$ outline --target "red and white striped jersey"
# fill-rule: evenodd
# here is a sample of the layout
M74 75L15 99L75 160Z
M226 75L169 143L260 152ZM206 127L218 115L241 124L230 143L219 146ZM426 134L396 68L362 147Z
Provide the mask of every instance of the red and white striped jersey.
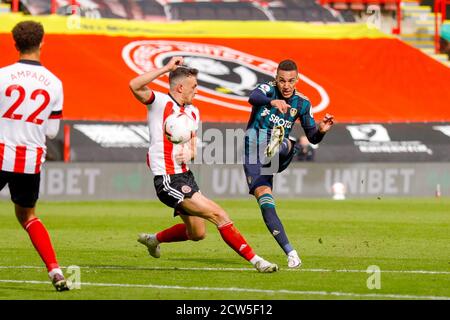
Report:
M39 173L46 154L45 135L49 119L61 119L62 115L63 95L62 82L54 75L37 61L23 60L0 69L0 171L30 174Z
M184 113L194 119L196 124L197 131L200 120L199 111L194 105L188 105L180 106L169 94L165 94L158 92L153 92L151 97L147 103L148 111L148 123L150 139L150 144L147 156L147 163L154 175L168 175L186 172L189 169L186 164L178 164L175 160L175 156L183 146L174 144L164 135L164 123L167 117L172 114Z

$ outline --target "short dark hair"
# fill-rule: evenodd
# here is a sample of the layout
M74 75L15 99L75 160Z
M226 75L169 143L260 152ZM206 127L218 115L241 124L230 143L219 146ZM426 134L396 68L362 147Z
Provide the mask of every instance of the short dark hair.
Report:
M296 63L292 60L287 59L280 62L277 68L277 72L281 70L286 71L297 71L298 73L298 69Z
M29 53L38 49L42 41L44 34L44 29L41 23L33 21L22 21L17 24L12 30L12 34L15 41L15 45L17 49L20 53Z
M188 77L197 77L199 71L196 69L183 66L181 66L169 73L169 80L170 86L173 86L178 79Z

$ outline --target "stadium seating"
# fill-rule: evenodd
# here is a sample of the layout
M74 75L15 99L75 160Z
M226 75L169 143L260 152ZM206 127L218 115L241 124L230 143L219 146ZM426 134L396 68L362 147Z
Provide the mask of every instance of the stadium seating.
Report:
M126 0L113 1L101 0L94 0L90 1L79 1L78 4L80 8L79 14L86 16L108 18L130 19L147 20L166 20L164 8L157 0L134 1ZM51 1L47 0L21 0L22 10L33 15L49 14L51 10ZM62 15L71 14L70 1L58 1L58 9L57 13Z
M269 18L254 2L216 2L212 3L208 1L203 2L179 2L169 3L170 13L172 20L269 20Z
M350 9L356 11L365 11L369 5L378 5L382 11L397 11L397 0L319 0L320 3L324 4L328 4L332 7L337 10L341 10Z
M319 1L311 0L282 0L263 2L255 0L244 1L240 0L204 0L196 1L174 0L161 1L155 0L138 1L124 0L115 1L93 0L88 2L79 0L79 13L83 16L122 19L145 20L172 20L176 21L193 20L226 20L265 21L270 20L316 22L356 22L352 12L344 0L334 3L330 6L326 4L322 6ZM49 14L51 10L50 0L23 0L21 10L34 15ZM58 1L58 8L57 13L64 15L71 14L70 1ZM393 0L379 0L383 1L395 1Z
M330 11L330 10L321 6L312 0L289 0L283 1L269 2L268 6L276 20L300 21L311 22L339 22L339 19L334 16Z
M0 3L0 13L5 13L10 12L10 6L7 4Z

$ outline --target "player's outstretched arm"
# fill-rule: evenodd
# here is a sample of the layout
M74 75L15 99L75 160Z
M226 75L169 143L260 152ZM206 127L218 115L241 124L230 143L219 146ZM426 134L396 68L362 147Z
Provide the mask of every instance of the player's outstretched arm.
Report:
M166 73L174 70L183 63L183 57L173 57L166 65L158 69L150 71L138 76L130 81L129 86L134 95L140 102L145 103L150 99L152 95L152 90L146 86L152 82L160 76Z
M267 86L262 88L258 87L252 91L249 97L248 101L252 106L257 107L258 107L270 104L270 103L272 99L267 96L266 94L267 88L265 92L264 89L268 87L267 85L264 86Z
M305 134L307 137L309 142L313 144L317 144L317 143L321 142L325 134L330 130L334 123L334 116L331 115L327 113L323 119L319 124L312 127L303 127Z

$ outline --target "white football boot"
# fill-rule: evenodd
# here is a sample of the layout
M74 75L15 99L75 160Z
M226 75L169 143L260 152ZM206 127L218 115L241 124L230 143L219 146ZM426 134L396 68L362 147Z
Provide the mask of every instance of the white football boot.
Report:
M261 259L255 263L255 267L259 272L264 273L272 273L278 271L278 266L263 259Z
M142 244L146 246L147 246L149 254L153 257L155 258L159 258L160 256L160 245L157 239L155 234L147 234L143 233L141 234L140 234L137 241Z
M271 136L269 143L266 148L264 152L264 154L267 158L271 158L272 157L277 153L282 142L283 142L285 131L283 126L277 126L272 129Z
M289 268L297 268L301 266L302 262L296 250L294 250L290 252L287 257L288 265Z
M49 278L50 278L53 285L58 292L70 290L71 282L65 279L65 278L62 273L62 271L58 268L56 268L49 272Z

